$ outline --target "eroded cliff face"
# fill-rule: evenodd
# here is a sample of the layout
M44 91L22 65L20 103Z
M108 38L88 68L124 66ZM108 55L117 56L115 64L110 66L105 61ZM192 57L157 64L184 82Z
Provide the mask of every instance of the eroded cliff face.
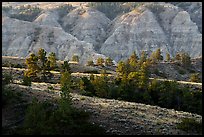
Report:
M125 15L121 16L120 21L115 24L115 30L114 30L112 35L106 40L102 46L101 51L101 53L106 54L104 55L110 56L117 61L128 58L132 53L134 50L135 52L140 54L142 50L146 50L149 52L151 52L155 50L160 47L162 52L165 54L168 50L167 48L168 44L167 40L166 39L165 34L157 22L152 12L148 10L146 10L142 13L137 13L137 11L134 11Z
M77 6L63 17L60 17L54 7L50 8L44 8L42 12L36 18L33 22L29 22L9 17L10 12L2 11L2 55L25 57L29 55L30 52L37 52L38 48L43 48L48 52L55 52L58 58L62 60L67 59L71 60L73 55L78 55L80 58L80 63L86 64L87 60L95 60L99 57L105 58L110 57L116 61L127 59L135 50L139 57L143 50L150 54L150 53L158 48L160 48L165 59L166 53L167 51L173 57L177 52L184 51L189 53L192 58L202 56L202 31L199 29L202 28L202 24L199 19L202 18L202 5L192 3L193 6L182 6L175 3L166 3L162 2L160 3L147 3L128 13L124 13L113 20L108 19L103 13L89 7L83 6ZM200 10L194 10L197 5ZM198 20L196 17L197 14Z
M193 22L195 22L198 27L200 33L201 32L202 34L202 2L171 2L171 3L180 8L181 8L189 13L190 17Z
M80 40L85 41L94 45L96 50L99 49L99 46L102 42L103 44L104 39L106 36L106 31L107 27L110 22L110 19L109 19L102 13L94 9L93 9L86 7L79 7L72 11L68 14L62 20L62 26L66 32L67 32L71 34Z
M46 11L39 15L34 21L35 23L41 25L45 25L54 27L58 27L61 28L61 26L58 21L59 19L58 13L54 10L52 11L53 10L49 11L51 10L47 11Z
M159 48L160 48L165 58L166 52L169 52L171 56L175 56L176 52L184 51L189 53L191 57L195 57L202 56L202 34L199 32L198 27L191 19L189 13L178 8L170 4L165 4L161 3L156 5L147 5L143 6L140 10L136 10L121 16L113 21L113 28L110 32L110 36L107 39L103 44L101 48L101 53L111 57L117 61L121 59L125 59L132 54L135 50L139 57L142 50L146 51L149 53Z
M2 20L2 34L3 32L2 41L2 55L25 57L28 56L30 52L32 52L37 53L37 52L40 48L44 48L48 53L52 52L56 53L57 58L61 60L71 60L72 56L77 54L80 58L80 63L85 64L89 58L90 57L94 57L92 58L96 60L99 56L105 58L105 56L97 53L95 51L92 44L83 41L79 41L78 39L67 33L62 29L57 27L52 27L44 25L41 26L37 24L24 21L20 21L16 19L12 19L5 16Z

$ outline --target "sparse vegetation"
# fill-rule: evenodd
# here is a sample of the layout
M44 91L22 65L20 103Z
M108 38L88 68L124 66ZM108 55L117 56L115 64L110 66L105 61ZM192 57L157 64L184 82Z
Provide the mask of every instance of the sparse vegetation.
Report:
M87 60L87 66L94 66L94 64L93 60L89 60L88 62Z
M71 72L71 71L68 61L64 61L64 62L61 66L61 72L67 72L65 71L70 72Z
M105 61L105 66L113 66L113 61L109 56Z
M181 54L181 62L183 66L187 68L191 67L191 59L189 54L185 52L184 52L182 53Z
M27 86L31 86L32 82L30 77L24 75L22 84Z
M124 2L91 2L87 5L98 10L104 13L108 18L112 20L116 17L122 14L122 13L126 13L131 11L134 10L134 9L142 4L142 2L135 2L129 3L124 5Z
M201 82L200 78L199 77L199 73L193 73L192 75L191 73L190 80L192 82L199 82L197 83Z
M163 61L162 50L159 48L149 54L148 52L142 51L139 57L135 51L125 60L120 60L115 67L112 58L101 55L94 63L96 56L100 56L91 48L100 46L100 43L96 45L90 45L91 52L85 55L91 55L90 59L84 67L80 63L84 63L85 58L71 53L72 57L70 62L67 60L57 62L56 55L61 54L52 52L48 56L46 51L42 48L35 54L28 51L31 54L25 59L16 57L9 61L2 62L3 69L2 76L2 124L3 134L32 135L92 135L137 133L146 134L158 133L159 134L183 134L187 133L191 134L202 134L202 101L202 75L202 71L200 68L202 60L192 59L188 53L183 52L179 52L173 57L175 50L168 49L172 54L166 53L165 61ZM103 12L106 16L112 20L125 13L134 10L132 13L123 16L125 24L118 29L117 22L113 23L107 23L108 27L99 24L98 28L102 37L96 36L96 42L101 41L110 46L121 41L120 37L115 36L116 41L108 41L109 35L117 31L122 35L131 29L126 24L133 25L129 21L134 22L138 16L137 12L141 12L146 8L134 9L142 3L136 2L112 2L100 3L91 2L82 6L70 15L74 20L78 21L78 17L89 20L89 16L93 10L85 8L84 6L89 6ZM36 42L47 49L54 44L61 49L67 46L73 50L70 45L78 39L68 38L57 38L56 44L53 38L62 30L55 28L57 33L49 31L49 27L44 26L47 31L42 33L47 43L40 42L41 38L39 39L42 28L36 25L33 32L28 32L31 37L25 37L26 41L20 44L17 42L7 41L3 38L6 43L16 44L17 52L22 50L22 54L12 53L12 55L23 55L23 51L19 45L30 44L29 50L35 49ZM27 21L33 21L38 17L42 10L38 7L25 4L29 6L19 6L19 8L9 7L2 7L4 22L10 21L8 17L14 18ZM74 33L78 31L78 25L71 29L77 23L70 21L67 26L65 22L71 18L64 18L69 12L75 8L68 4L57 7L49 6L49 12L58 13L59 17L58 23L67 30ZM173 12L174 8L176 9L175 14L181 10L164 3L152 4L146 4L151 11L146 13L152 18L151 12L154 12L153 15L159 23L166 23L160 27L171 24L171 19L159 20L167 13L159 14L164 10ZM114 54L121 51L125 53L113 58L117 60L126 56L131 49L122 49L114 50ZM155 43L149 45L149 41L132 41L138 45L145 43L144 47L155 48ZM7 26L3 31L9 35L19 31L10 32ZM128 43L133 37L129 35L123 39ZM134 37L147 36L151 30L147 34L145 33L136 35L134 32ZM70 55L66 55L66 51L61 50L64 54L60 57L71 57ZM5 47L4 55L11 55L6 49L11 49ZM164 79L156 79L157 76L164 78L168 75L168 80ZM90 29L89 25L85 25L83 29ZM164 33L169 32L170 28L164 29ZM101 54L106 49L101 46ZM74 40L70 43L66 44L69 39ZM66 40L61 44L60 39ZM171 82L170 78L177 79ZM17 5L20 3L12 3L12 5ZM41 3L31 3L34 4L41 5ZM143 48L141 45L137 51ZM184 78L187 84L183 84ZM177 4L182 7L184 4ZM18 118L12 115L19 115ZM177 35L172 35L173 39ZM191 3L186 5L190 7ZM48 34L46 38L44 33ZM8 38L9 41L14 38ZM78 41L80 44L84 41ZM82 111L76 108L82 108ZM88 10L87 14L83 14ZM106 131L102 128L105 127Z
M198 122L199 121L195 121L197 120L193 118L183 118L181 123L178 124L177 127L178 128L185 131L189 132L192 131L196 131L201 134L202 132L202 121Z
M86 78L82 78L80 84L81 93L84 95L104 97L107 98L113 98L117 99L119 98L124 100L137 102L149 104L154 105L158 105L162 107L191 112L203 115L202 114L201 92L197 91L191 92L189 88L184 88L176 82L163 81L157 81L153 80L153 81L148 80L150 63L149 64L149 59L145 59L146 61L140 61L134 51L128 60L124 62L120 61L116 69L117 75L116 79L112 79L106 76L105 73L100 73L103 74L101 77L93 76L88 79ZM156 68L155 73L160 76L167 77ZM160 59L155 58L157 62Z
M47 58L50 64L50 68L51 70L55 70L57 67L57 62L56 64L57 59L55 53L53 52L51 52L48 56Z
M48 101L42 102L40 102L35 99L31 102L33 103L29 105L27 109L23 126L17 130L17 134L32 135L63 135L61 134L68 135L92 135L105 134L104 129L101 128L88 122L89 114L86 112L79 110L76 109L70 106L66 106L69 104L65 104L60 99L56 105L58 107L54 107L53 103Z
M183 70L181 69L178 70L179 74L183 75L187 73Z
M23 127L18 128L18 131L13 131L19 134L84 134L92 134L105 133L102 129L97 126L87 123L88 114L82 111L77 110L71 106L72 100L70 93L73 89L81 91L78 93L88 96L92 96L106 98L112 98L122 100L159 106L172 109L190 112L202 115L202 92L196 90L192 91L186 87L181 86L176 82L151 80L147 79L150 75L149 67L150 67L161 60L161 56L155 57L157 53L161 54L161 52L156 52L154 58L156 62L150 62L151 59L146 56L145 52L143 52L139 59L135 51L126 61L120 61L116 68L117 77L113 78L107 76L107 72L105 69L100 72L101 76L94 76L93 74L89 77L75 78L78 80L74 80L71 76L71 70L68 61L64 61L60 68L61 76L60 80L61 88L61 98L57 101L56 105L50 102L41 103L35 100L27 109ZM41 49L38 53L38 56L31 54L30 57L26 59L26 63L29 69L25 74L28 74L23 77L23 84L31 87L31 77L38 77L40 71L45 72L55 68L56 66L56 60L54 52L47 57L46 56L46 51ZM16 96L4 89L3 96L3 104L8 104L8 98L12 98ZM12 80L12 76L7 74L3 74L3 84L9 84ZM157 75L164 77L164 74L157 69L153 69ZM185 130L188 128L185 124L178 126L178 128ZM98 69L97 70L87 71L87 73L99 73ZM48 86L47 90L53 90L54 86ZM197 73L192 79L198 79L198 74ZM81 102L86 98L80 98ZM190 121L185 121L182 123L187 123ZM196 132L200 132L200 128L199 130ZM108 63L101 61L106 64Z
M170 55L169 53L166 53L166 61L169 62L171 60Z
M158 62L163 60L163 56L161 55L161 51L159 47L156 51L153 51L150 57L152 63L158 63Z
M48 76L50 78L52 76L50 72L52 70L56 69L57 65L56 64L56 60L55 53L51 52L47 58L46 56L47 52L44 49L40 48L38 52L38 55L36 55L33 53L31 53L29 57L26 60L25 64L26 64L28 69L25 73L25 76L30 77L32 81L33 80L39 79L42 80L43 78L43 81L47 80Z
M3 73L2 81L2 85L6 85L13 82L13 78L11 73Z
M64 5L62 5L57 8L58 13L61 18L62 18L66 15L72 10L75 8L71 6L73 5L67 4Z
M79 62L79 56L77 55L73 55L72 57L72 61Z
M54 90L54 87L50 85L49 87L48 85L48 90Z
M104 65L104 59L100 57L97 59L96 65L103 67Z
M21 100L21 94L17 93L18 92L13 92L9 86L9 83L10 85L13 81L13 77L12 74L8 73L3 73L2 78L2 105L3 107L9 104L15 103L18 102L18 104Z
M22 5L23 6L18 7L20 8L14 9L17 13L13 14L10 15L11 18L15 18L21 20L28 21L33 22L31 21L35 20L36 17L41 13L42 9L40 9L40 8L36 6L32 6L30 5L26 6Z

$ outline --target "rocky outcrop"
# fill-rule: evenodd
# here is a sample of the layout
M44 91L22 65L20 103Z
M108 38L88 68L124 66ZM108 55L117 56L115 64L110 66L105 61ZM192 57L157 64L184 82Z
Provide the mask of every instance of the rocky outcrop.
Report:
M46 25L54 27L61 27L61 26L58 22L59 17L57 13L58 12L52 11L45 11L45 12L39 15L34 21L36 24L42 25Z
M93 59L95 62L98 57L102 57L104 58L108 56L117 61L127 59L135 50L139 57L142 50L144 50L149 54L158 48L160 48L165 59L166 52L169 52L171 56L175 56L176 53L182 51L188 52L191 58L199 57L202 56L202 27L201 23L202 13L202 5L199 3L188 3L184 4L174 3L166 3L162 2L156 3L153 2L144 4L138 7L134 10L128 13L125 13L111 21L103 13L84 5L78 5L64 17L60 17L56 10L57 7L49 3L39 3L43 6L41 14L32 22L28 22L11 18L9 18L9 13L2 11L2 55L25 57L31 52L36 50L41 47L46 49L48 52L52 51L56 53L59 59L70 59L75 54L80 56L80 62L84 63L88 60ZM34 4L38 4L36 1Z
M116 19L112 23L114 28L110 31L110 35L107 39L103 44L101 48L101 53L111 57L118 62L121 59L125 59L131 55L135 50L139 57L141 52L141 51L146 50L148 54L158 48L160 48L165 59L166 52L169 52L171 56L175 56L176 52L184 51L189 53L191 57L197 57L202 55L201 49L202 47L202 34L198 30L197 25L191 20L188 12L179 9L171 4L160 3L154 4L150 4L144 5L138 10L133 11L122 16Z
M199 29L199 32L203 33L202 32L202 2L170 2L173 4L176 6L177 6L188 12L190 16L192 21L195 22Z
M61 60L71 60L72 56L77 54L80 58L80 63L81 63L85 64L91 57L95 60L99 57L101 57L105 58L105 56L97 53L94 50L92 44L84 42L85 41L80 41L60 28L56 27L45 26L43 25L41 26L37 24L24 21L20 21L16 19L12 19L8 17L3 17L2 22L2 34L3 32L2 41L2 55L6 55L24 57L28 56L30 52L37 52L40 48L44 48L48 53L52 52L56 53L57 58Z
M102 46L101 51L101 53L106 54L104 55L111 56L114 60L118 61L121 59L125 59L129 57L133 52L134 51L136 51L136 53L141 53L142 50L148 50L148 52L154 51L155 50L159 47L160 47L163 53L168 52L168 51L167 47L168 43L166 39L165 34L162 29L158 24L152 12L146 9L143 13L139 13L135 11L133 11L120 17L118 22L117 20L114 28L115 28L112 35L106 40Z

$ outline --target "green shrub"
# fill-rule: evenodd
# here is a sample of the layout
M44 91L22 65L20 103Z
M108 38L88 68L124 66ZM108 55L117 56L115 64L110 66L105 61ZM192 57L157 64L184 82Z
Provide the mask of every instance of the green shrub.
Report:
M27 109L23 126L20 131L16 131L19 133L17 134L36 135L55 135L53 134L62 135L76 135L80 134L86 135L86 134L90 135L105 134L104 129L101 128L88 122L89 117L89 113L73 108L62 99L58 100L57 104L57 107L54 107L53 103L48 101L44 102L38 102L35 98L32 103Z
M23 125L21 130L17 131L19 133L17 134L34 135L51 134L57 133L55 128L54 127L55 125L51 123L53 119L51 119L53 108L52 104L50 102L46 101L42 103L38 102L36 98L32 100L32 102L28 107L26 111L25 118Z
M191 131L195 132L196 130L196 132L201 134L202 132L202 121L200 122L196 121L196 119L192 118L183 118L181 123L178 124L177 127L178 128L180 129L189 132L187 131Z
M82 95L93 96L95 95L95 88L93 84L91 82L87 77L82 77L79 82L81 93Z
M153 73L157 75L161 74L160 73L158 69L154 69Z
M48 90L54 90L54 87L50 85L49 87L48 85Z
M13 82L13 78L11 74L12 73L3 73L2 84L5 85Z
M179 74L183 75L187 73L183 70L181 69L178 70Z
M2 89L2 105L5 106L5 105L10 104L20 103L22 100L21 95L22 97L22 93L18 92L13 92L11 88L7 86L8 87L3 86Z
M26 86L31 86L32 82L30 77L24 75L22 84Z

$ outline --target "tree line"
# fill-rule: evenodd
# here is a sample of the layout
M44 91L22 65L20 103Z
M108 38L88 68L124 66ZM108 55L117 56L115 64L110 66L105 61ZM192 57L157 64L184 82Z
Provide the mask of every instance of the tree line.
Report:
M158 106L196 113L198 114L202 114L202 95L201 97L202 92L196 91L192 91L191 92L189 88L185 88L179 85L176 81L172 82L166 81L149 80L150 73L149 69L153 63L157 63L163 60L160 49L158 49L152 53L150 57L147 56L146 52L142 52L139 59L135 51L126 61L120 61L116 67L116 77L112 78L108 77L105 69L101 72L101 76L94 76L93 74L89 77L84 77L80 78L75 84L75 88L80 90L80 93L85 95L119 99L136 102L154 105L158 105ZM37 77L41 75L44 81L48 75L50 70L54 69L56 65L55 54L51 53L46 58L46 51L40 49L37 57L35 54L31 54L29 58L26 59L26 63L28 67L28 71L25 72L25 75L31 77ZM70 81L71 78L71 82L66 83L62 84L63 89L69 89L74 86L74 82L70 75L70 68L68 62L64 60L64 64L60 67L61 75L61 79L64 79L64 81ZM187 55L186 53L182 55Z
M112 98L116 99L148 104L152 105L156 105L167 108L185 111L200 114L202 115L202 92L198 91L190 91L190 89L186 87L183 87L175 81L171 82L169 81L165 81L149 80L150 73L149 68L152 64L160 62L163 58L161 55L160 49L158 49L148 58L144 51L142 53L139 59L135 52L125 61L120 61L116 68L117 75L115 79L108 77L104 70L100 77L92 75L89 78L85 77L80 79L79 85L81 93L82 94L90 96L95 96L107 98ZM185 56L189 54L181 54ZM185 64L180 63L185 66Z

